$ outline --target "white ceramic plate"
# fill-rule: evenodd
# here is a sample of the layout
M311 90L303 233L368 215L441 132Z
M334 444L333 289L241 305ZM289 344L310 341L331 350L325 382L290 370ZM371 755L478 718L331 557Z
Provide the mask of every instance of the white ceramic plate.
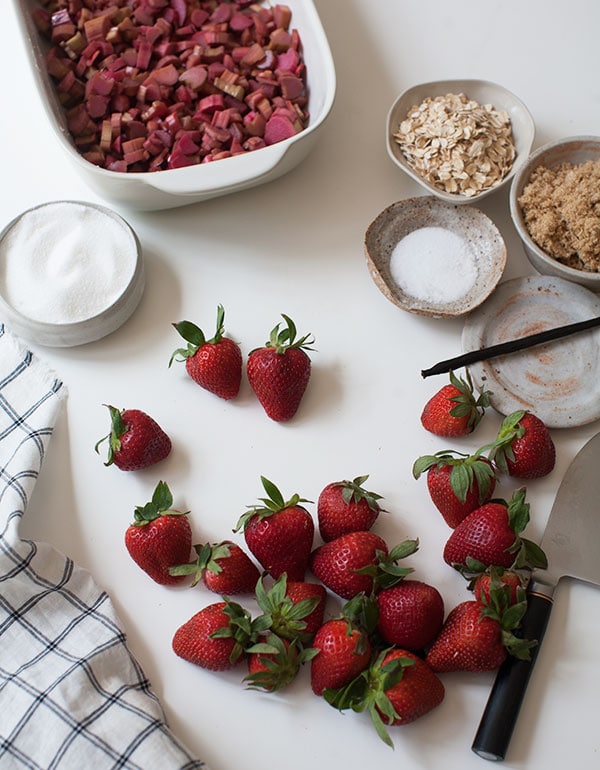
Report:
M600 330L590 330L573 336L469 366L469 370L475 384L492 392L491 405L500 413L506 415L519 409L527 409L533 412L550 427L569 427L587 424L600 418ZM548 276L531 276L502 282L489 300L471 314L466 321L462 336L462 351L466 352L600 315L600 298L590 290L562 279Z

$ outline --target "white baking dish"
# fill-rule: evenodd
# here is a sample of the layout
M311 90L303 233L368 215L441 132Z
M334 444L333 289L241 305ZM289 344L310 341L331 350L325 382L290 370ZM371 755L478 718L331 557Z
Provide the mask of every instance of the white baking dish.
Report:
M204 164L154 172L124 173L105 170L85 160L77 151L66 127L66 123L45 67L43 43L31 19L31 11L37 5L36 0L11 0L14 4L40 95L50 122L68 161L75 165L87 185L99 195L119 205L138 210L154 210L172 208L239 191L274 180L294 168L307 156L332 108L336 87L336 76L329 44L312 0L288 0L287 4L292 11L292 26L298 30L303 44L304 59L306 64L310 118L308 126L301 132L281 142L249 153Z

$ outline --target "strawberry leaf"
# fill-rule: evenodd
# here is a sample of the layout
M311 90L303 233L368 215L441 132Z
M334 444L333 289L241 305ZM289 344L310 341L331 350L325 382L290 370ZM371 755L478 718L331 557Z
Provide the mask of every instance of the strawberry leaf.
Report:
M515 491L509 501L507 507L509 520L509 524L515 535L519 535L526 527L530 519L530 508L529 504L525 502L526 491L524 487Z
M379 512L383 510L378 501L382 499L381 495L364 489L363 485L369 477L368 475L355 477L352 481L346 480L339 482L335 485L342 487L342 498L347 505L353 502L358 503L364 499L371 510Z
M153 493L151 501L142 506L137 506L134 511L134 520L133 525L138 526L144 526L164 515L177 516L187 515L190 511L177 511L172 509L173 499L172 494L167 484L163 481L159 481Z

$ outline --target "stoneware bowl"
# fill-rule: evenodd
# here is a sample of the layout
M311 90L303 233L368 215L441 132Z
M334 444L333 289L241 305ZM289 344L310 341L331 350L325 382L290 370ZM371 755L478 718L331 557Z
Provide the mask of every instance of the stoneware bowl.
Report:
M301 38L307 78L310 118L307 127L298 134L258 150L208 163L166 170L139 173L110 171L90 163L80 155L69 134L64 115L46 71L44 46L31 17L31 11L38 3L33 0L12 0L29 57L35 81L53 133L65 155L65 161L73 165L84 181L94 192L117 207L138 210L156 210L173 208L244 190L276 179L296 167L311 151L332 108L336 90L336 79L333 59L325 33L312 0L289 0L287 4L292 12L292 27L298 30Z
M473 204L501 188L512 178L516 171L529 155L535 135L535 126L532 116L523 102L515 95L501 86L485 80L469 79L459 79L428 82L414 86L400 94L389 109L386 126L386 145L388 154L392 160L402 171L415 180L430 194L446 202L458 204ZM408 162L399 145L394 139L394 135L412 107L419 105L428 97L433 98L450 93L457 94L464 93L467 98L475 100L481 105L490 104L497 110L505 110L510 117L516 152L516 158L510 171L498 184L471 197L458 193L448 193L431 184L418 173Z
M364 246L369 272L376 285L387 299L402 309L414 313L435 318L450 318L464 315L480 305L492 292L502 277L505 268L507 255L504 241L497 227L483 212L472 206L459 206L447 203L432 196L421 196L404 199L391 204L375 218L366 231ZM449 300L445 296L438 300L440 273L431 275L426 259L420 263L423 270L422 278L431 284L431 292L412 296L400 286L392 273L392 263L397 245L407 236L423 228L442 228L445 233L461 242L465 257L470 263L470 277L463 294L458 287L460 295ZM450 272L454 272L454 264L445 266Z
M145 276L141 247L136 234L127 222L112 210L92 203L73 201L51 201L24 211L0 232L0 317L12 332L30 342L49 347L70 347L93 342L117 330L133 313L143 295ZM101 251L99 260L85 259L81 254L86 247L80 233L91 231L90 222L95 230L103 233L99 240L103 247L113 244L114 254L105 256ZM27 242L29 230L33 244L31 258L27 258L28 268L14 267L12 275L8 265L16 254L25 254L25 249L19 249L18 244ZM122 269L112 270L115 256L125 265ZM55 225L56 221L69 223L59 233ZM87 305L81 298L86 295L90 298ZM68 312L59 308L73 305ZM107 268L112 271L107 281ZM36 296L44 301L33 302ZM43 251L45 261L40 266ZM19 285L28 281L28 286Z
M526 226L519 200L534 170L540 166L552 168L564 163L578 165L588 161L600 161L600 136L573 136L549 143L534 151L526 162L518 170L511 185L509 200L512 220L523 245L526 254L531 264L539 273L569 280L587 287L595 291L600 291L600 273L577 269L563 264L543 250L532 238Z

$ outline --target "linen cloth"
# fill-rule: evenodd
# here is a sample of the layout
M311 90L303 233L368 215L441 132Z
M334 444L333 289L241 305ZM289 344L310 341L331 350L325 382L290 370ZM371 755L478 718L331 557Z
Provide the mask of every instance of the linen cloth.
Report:
M120 768L124 770L192 770L207 766L193 757L168 729L161 706L138 663L127 648L125 636L106 593L95 584L90 574L48 544L25 541L19 535L19 525L34 487L66 389L42 361L25 349L0 323L0 769L73 770Z

